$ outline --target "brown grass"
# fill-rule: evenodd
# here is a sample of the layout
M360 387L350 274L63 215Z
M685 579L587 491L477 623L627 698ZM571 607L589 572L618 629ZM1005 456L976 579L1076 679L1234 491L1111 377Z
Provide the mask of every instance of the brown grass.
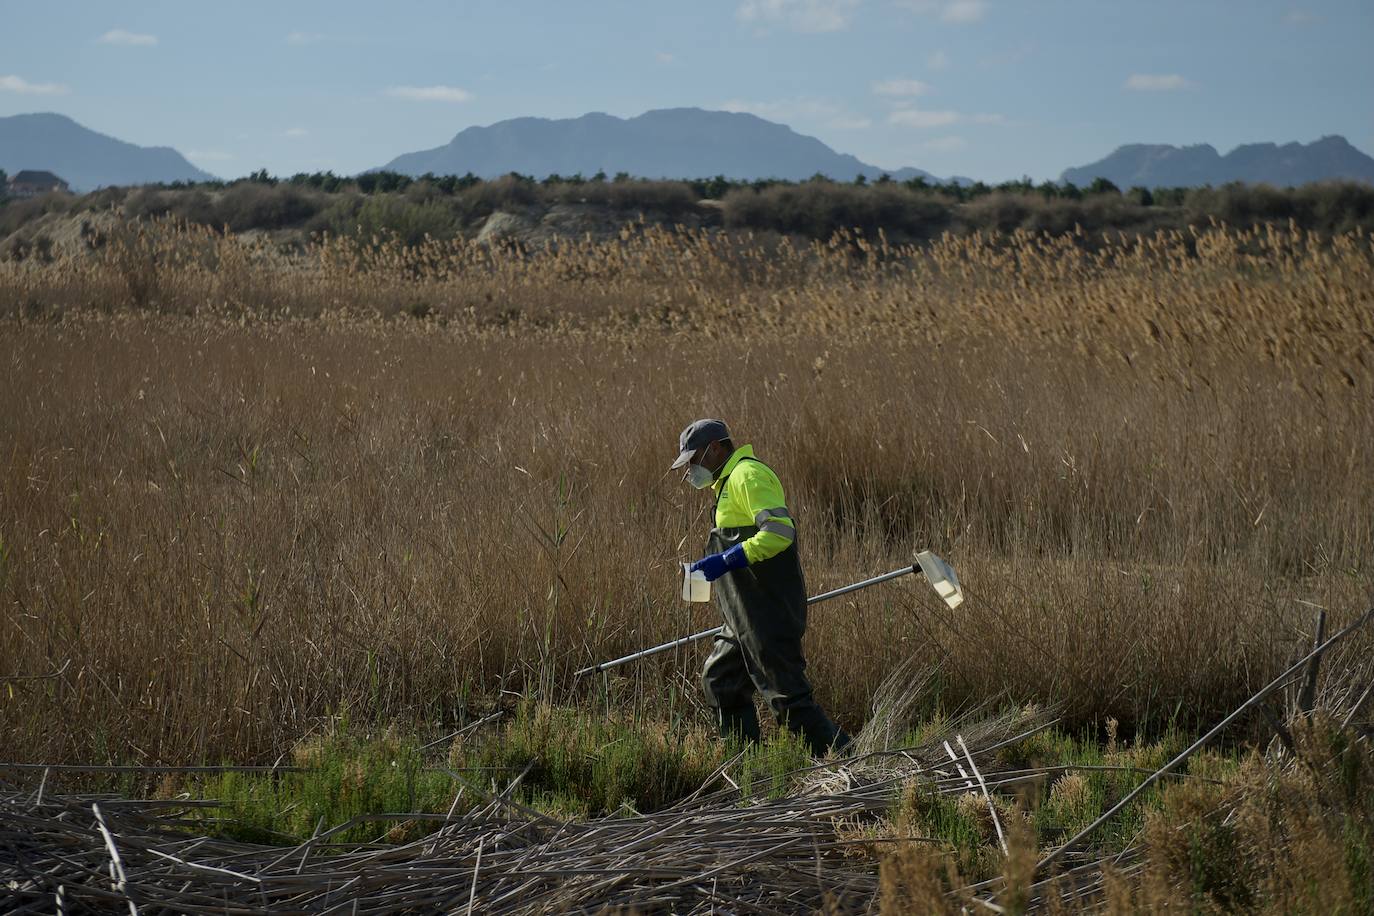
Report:
M1232 707L1310 639L1307 599L1330 606L1337 626L1369 595L1374 518L1374 262L1368 237L1210 229L1084 248L1073 235L946 239L920 250L844 236L808 248L630 226L619 243L572 242L546 253L436 241L416 248L328 239L302 252L145 223L55 265L0 263L3 478L0 487L0 747L25 760L271 761L327 718L432 724L504 689L562 703L602 687L573 684L573 669L711 624L713 612L675 601L677 561L698 556L708 526L705 501L666 472L680 427L697 415L720 414L780 472L799 523L811 592L904 565L925 546L953 560L971 600L950 614L909 580L815 609L807 647L820 697L851 729L860 725L882 676L912 655L941 665L942 702L952 706L998 696L1062 702L1074 722L1114 716L1128 728L1205 721ZM699 652L686 651L623 670L606 684L617 703L678 709L694 695Z

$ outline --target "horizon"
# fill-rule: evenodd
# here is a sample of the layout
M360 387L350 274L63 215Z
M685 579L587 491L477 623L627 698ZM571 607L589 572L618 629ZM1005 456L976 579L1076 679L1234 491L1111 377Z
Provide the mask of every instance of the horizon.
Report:
M1265 145L1279 147L1290 145L1308 146L1332 138L1342 140L1361 153L1369 155L1369 151L1361 149L1340 134L1327 134L1310 140L1253 141L1227 148L1219 147L1205 141L1195 143L1171 145L1140 142L1123 144L1104 153L1093 162L1105 159L1121 151L1135 147L1169 146L1180 151L1208 147L1224 157L1244 147ZM730 112L719 109L701 109L688 106L683 106L676 109L654 109L624 117L597 111L592 111L568 118L549 118L538 116L519 116L490 124L470 125L462 130L489 128L508 121L523 120L536 120L550 123L572 121L591 116L604 116L623 121L632 120L654 112L678 110L703 111L710 113L743 114L756 118L761 117L747 112ZM389 162L356 172L338 173L328 169L322 169L311 172L276 172L266 169L269 176L276 180L284 180L300 174L334 174L343 179L356 178L369 172L395 172L388 168ZM981 179L963 175L935 175L932 180L939 182L981 182L989 186L1020 182L1031 176L1023 176L993 180ZM12 115L0 115L0 118L32 116L65 118L80 127L91 129L61 112L49 111L33 111L29 112L18 112ZM265 169L261 167L245 173L232 175L216 174L213 170L197 166L209 174L212 181L232 182L242 180ZM707 179L714 176L706 174L662 176L663 181L690 181ZM1040 179L1040 183L1047 181L1054 184L1065 184L1060 175L1045 179ZM789 183L788 179L760 176L761 180L784 183ZM185 156L183 152L173 147L162 145L158 147L142 146L141 149L166 148ZM824 176L837 181L848 181L848 177ZM1091 164L1083 162L1077 166L1066 166L1063 171ZM107 138L121 141L125 138L103 134ZM901 171L902 167L886 170L894 174ZM445 172L435 174L435 178L453 174ZM544 175L526 176L542 181ZM51 169L25 169L32 171L51 171ZM846 150L834 150L843 155ZM798 132L789 125L781 125ZM635 178L654 177L636 175ZM461 173L452 177L464 177ZM782 122L769 122L777 124ZM419 151L406 151L410 153Z
M462 130L522 117L564 120L598 112L625 119L665 107L753 113L889 172L912 166L945 178L957 175L992 183L1018 179L1057 180L1065 169L1098 161L1124 144L1210 145L1223 154L1248 143L1308 143L1337 134L1362 151L1374 149L1374 61L1362 48L1374 28L1374 7L1349 0L1295 4L1266 0L1240 10L1217 3L1111 7L1075 0L1028 6L980 0L730 0L679 10L646 10L619 0L588 10L536 4L541 30L528 27L531 10L478 2L462 10L415 2L383 21L364 17L362 4L297 4L277 21L280 10L253 2L227 18L210 7L155 6L114 13L88 0L70 9L19 7L0 43L0 116L51 111L105 135L142 146L170 146L206 172L231 180L262 168L275 175L322 171L351 175L384 166L399 155L444 145ZM247 67L204 66L208 55L252 62Z

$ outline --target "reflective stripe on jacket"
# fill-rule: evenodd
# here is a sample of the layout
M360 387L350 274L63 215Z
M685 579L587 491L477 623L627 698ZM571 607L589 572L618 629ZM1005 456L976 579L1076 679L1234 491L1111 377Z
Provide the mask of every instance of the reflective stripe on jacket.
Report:
M734 529L752 526L760 529L743 542L744 552L751 565L771 558L793 544L796 534L795 524L786 507L783 488L776 474L765 464L753 457L752 445L744 445L735 450L722 469L713 487L717 495L715 526L721 529Z

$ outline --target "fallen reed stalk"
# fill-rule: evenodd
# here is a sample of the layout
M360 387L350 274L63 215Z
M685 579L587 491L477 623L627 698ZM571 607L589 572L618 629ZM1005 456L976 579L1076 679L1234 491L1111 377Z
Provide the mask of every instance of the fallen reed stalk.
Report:
M471 813L446 816L439 831L400 847L326 843L327 833L291 850L203 836L201 819L177 802L110 801L106 796L51 796L39 802L31 792L0 795L0 842L13 853L0 861L0 876L19 906L51 906L59 889L67 905L164 907L183 912L269 912L284 909L315 911L346 905L352 913L387 913L436 907L490 913L595 912L614 907L704 912L722 904L755 912L797 912L836 903L846 911L861 907L877 890L878 849L864 854L866 841L840 833L840 825L883 818L902 786L940 770L938 744L855 761L835 761L812 771L795 797L742 799L736 790L712 790L656 813L575 823L535 816L511 802L508 788ZM1043 723L1023 716L995 718L972 730L990 747ZM981 747L968 753L991 764L992 755ZM961 793L962 785L948 785L936 791ZM103 870L114 859L114 882Z

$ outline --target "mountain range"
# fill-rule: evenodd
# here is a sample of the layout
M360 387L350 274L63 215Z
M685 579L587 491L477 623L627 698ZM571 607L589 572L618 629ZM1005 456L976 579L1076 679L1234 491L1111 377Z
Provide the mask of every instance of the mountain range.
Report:
M886 171L847 154L839 153L817 139L751 114L690 108L655 109L628 120L597 112L570 119L519 118L463 129L446 145L396 157L382 168L410 175L471 173L490 179L513 171L539 178L554 174L627 173L636 177L677 179L721 175L731 179L773 178L798 181L820 174L846 182L860 175L873 180ZM896 181L933 175L918 168L902 168L889 173Z
M195 167L171 147L140 147L91 130L60 114L37 113L0 117L0 168L12 175L27 169L53 172L66 181L74 191L89 191L99 187L179 181L195 182L213 180L213 176Z
M1100 176L1123 189L1136 186L1151 188L1220 185L1230 182L1263 183L1279 186L1294 186L1316 181L1340 179L1374 183L1374 159L1357 149L1340 136L1327 136L1306 145L1263 143L1240 145L1224 156L1208 143L1183 147L1137 144L1121 146L1106 158L1085 166L1064 170L1060 180L1084 187Z
M381 168L413 175L471 173L488 178L514 172L538 177L627 173L646 178L694 178L721 175L734 179L774 178L801 181L819 173L844 182L859 176L875 180L886 171L782 125L745 113L679 108L650 111L627 120L598 112L571 119L518 118L464 129L444 146L400 155ZM1060 179L1084 187L1100 176L1121 187L1182 187L1238 181L1286 186L1336 178L1374 183L1374 160L1337 135L1306 144L1257 143L1240 146L1224 156L1211 146L1126 145L1092 164L1065 170ZM63 115L44 113L0 117L0 168L12 174L25 169L53 171L79 192L106 186L214 179L170 147L141 147L92 131ZM921 168L904 168L886 173L898 182L919 177L939 181Z

